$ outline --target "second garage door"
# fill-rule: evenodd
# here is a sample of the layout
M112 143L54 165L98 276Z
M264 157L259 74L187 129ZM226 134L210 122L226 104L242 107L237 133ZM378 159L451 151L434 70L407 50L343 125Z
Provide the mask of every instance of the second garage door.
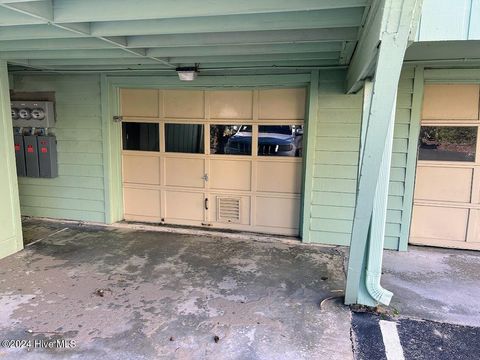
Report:
M183 90L121 89L123 155L124 216L126 220L213 227L290 235L298 235L300 214L303 141L303 125L305 110L305 88L288 89L204 91L200 90Z
M479 99L480 89L478 85L433 84L425 86L424 105L420 135L413 215L410 242L415 244L480 250L480 164L478 135L480 122L479 113Z

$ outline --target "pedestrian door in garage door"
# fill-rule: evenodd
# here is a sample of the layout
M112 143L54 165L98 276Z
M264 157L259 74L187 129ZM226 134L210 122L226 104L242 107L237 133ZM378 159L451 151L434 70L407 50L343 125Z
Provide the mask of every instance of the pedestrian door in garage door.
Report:
M303 125L305 110L305 88L288 89L203 91L199 90L121 89L122 131L122 162L124 205L124 216L125 220L225 228L278 234L299 235L303 141Z
M434 84L425 86L423 112L421 126L414 200L414 206L410 242L415 244L480 250L480 160L478 135L479 129L479 99L480 89L479 85Z

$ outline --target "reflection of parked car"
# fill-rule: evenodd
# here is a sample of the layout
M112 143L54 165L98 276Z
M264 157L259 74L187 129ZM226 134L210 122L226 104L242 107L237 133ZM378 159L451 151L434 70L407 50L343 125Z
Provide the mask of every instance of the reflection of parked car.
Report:
M303 128L285 125L265 125L259 126L258 147L258 155L288 156L302 156L302 148ZM252 132L252 127L248 125L240 126L238 131L234 135L230 137L225 147L225 154L251 154Z

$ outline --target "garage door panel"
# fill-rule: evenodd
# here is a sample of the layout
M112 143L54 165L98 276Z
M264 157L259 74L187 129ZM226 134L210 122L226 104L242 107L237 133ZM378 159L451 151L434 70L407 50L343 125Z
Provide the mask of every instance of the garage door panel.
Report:
M286 228L295 229L299 227L300 199L290 198L264 197L262 196L256 196L256 203L255 224L259 226Z
M159 117L159 91L150 89L121 89L120 93L121 101L121 113L123 116L136 117Z
M413 211L413 216L411 234L411 238L427 238L443 240L461 241L465 241L468 223L469 209L432 206L415 205Z
M166 215L166 220L172 219L175 220L189 220L198 222L202 222L204 219L204 194L200 192L175 191L167 190L165 193Z
M472 185L473 172L472 168L438 167L419 166L417 170L415 197L416 200L451 201L454 202L470 202Z
M305 113L305 99L306 94L305 89L301 88L302 89L284 89L262 90L259 91L259 102L258 117L262 120L289 120L304 119Z
M213 91L208 93L210 108L210 119L253 119L253 91Z
M470 212L469 225L469 229L468 233L467 240L468 243L477 244L478 248L479 251L480 249L480 210L476 209L471 209Z
M257 167L257 191L266 192L274 192L298 194L301 192L301 186L302 164L299 162L280 162L276 161L274 162L258 161L256 165Z
M209 188L215 190L232 190L251 191L251 161L247 160L246 161L238 160L216 159L210 160L210 165Z
M203 119L205 116L205 108L204 91L188 90L163 90L163 98L165 117L168 118L191 119Z
M472 120L479 118L479 97L480 89L479 85L469 84L431 84L425 86L424 95L423 120Z
M193 188L204 188L204 181L203 176L205 173L205 159L197 159L177 157L173 157L171 158L165 158L165 180L167 186L190 187Z
M147 184L156 185L160 185L160 158L156 156L134 155L124 155L122 164L123 170L123 179L125 183Z
M290 128L297 149L301 148L301 128L305 114L306 88L250 90L238 88L203 91L195 87L190 90L131 89L121 90L121 100L122 115L132 117L125 120L131 125L122 133L123 141L122 164L124 196L124 213L127 220L183 225L204 226L244 231L253 231L286 235L298 235L299 230L302 165L301 151L288 151L264 141L268 133L274 138L286 135L286 127ZM151 131L159 136L152 141L140 131L144 128L148 130L153 126L159 127ZM245 138L237 137L228 144L229 139L238 133L239 128L246 133ZM258 144L260 137L264 143L257 149L253 149L253 144Z
M125 219L129 221L129 215L134 215L136 218L131 220L140 220L143 216L145 221L151 221L153 217L159 221L161 216L160 209L160 191L153 189L141 189L126 187L124 189L124 205Z

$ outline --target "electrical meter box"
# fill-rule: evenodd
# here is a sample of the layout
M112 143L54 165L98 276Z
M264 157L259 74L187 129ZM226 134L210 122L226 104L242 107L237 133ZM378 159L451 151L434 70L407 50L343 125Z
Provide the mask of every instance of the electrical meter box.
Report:
M26 173L28 177L40 177L39 162L38 153L37 140L37 136L33 135L27 135L23 136L24 140L25 156L26 168Z
M43 128L53 127L55 123L54 105L53 102L43 101L11 101L11 112L13 127Z
M56 142L56 137L52 135L48 135L42 136L37 136L38 153L39 165L39 176L43 178L52 178L58 176L57 159Z
M26 172L25 151L24 144L23 135L19 135L17 134L15 135L14 136L14 145L16 164L17 172L17 176L24 177L26 176Z

